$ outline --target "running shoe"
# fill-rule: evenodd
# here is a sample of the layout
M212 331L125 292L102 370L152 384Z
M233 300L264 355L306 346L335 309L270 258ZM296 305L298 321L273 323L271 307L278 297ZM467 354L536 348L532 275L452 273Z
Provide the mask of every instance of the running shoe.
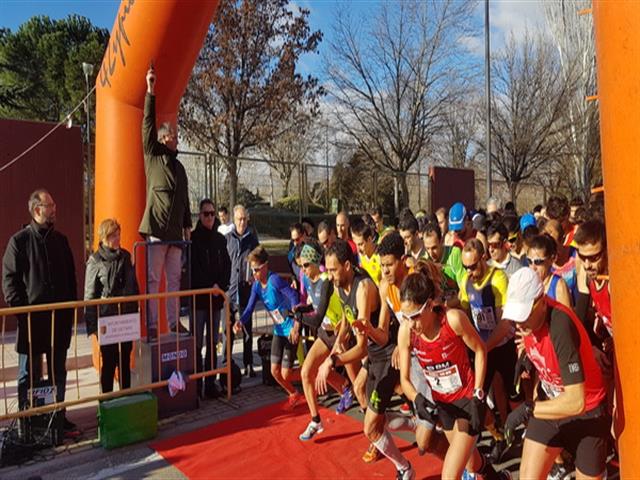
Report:
M461 479L462 480L476 480L476 474L474 473L468 472L465 468L462 474Z
M362 458L365 463L372 463L376 461L380 458L381 454L380 453L374 444L370 444L370 445L367 451L363 454Z
M492 448L488 458L489 463L494 464L498 464L501 460L507 446L506 440L494 440Z
M289 411L293 410L300 402L302 398L302 395L301 395L297 392L294 393L289 395L289 397L286 404L284 408Z
M397 471L397 480L414 480L416 476L415 470L412 467L410 463L409 462L409 466L405 469Z
M547 476L547 480L563 480L568 477L570 473L564 463L562 464L558 463L554 463L553 467Z
M503 480L512 480L512 476L510 471L506 470L501 470L503 471L498 472L498 478L499 478Z
M351 408L354 401L354 397L353 390L349 387L345 387L341 396L337 407L336 408L336 414L342 414Z
M412 413L411 407L408 402L406 402L400 406L400 412L406 415L411 415Z
M323 427L321 422L317 423L311 420L305 430L299 437L300 440L305 441L311 440L317 433L323 433Z

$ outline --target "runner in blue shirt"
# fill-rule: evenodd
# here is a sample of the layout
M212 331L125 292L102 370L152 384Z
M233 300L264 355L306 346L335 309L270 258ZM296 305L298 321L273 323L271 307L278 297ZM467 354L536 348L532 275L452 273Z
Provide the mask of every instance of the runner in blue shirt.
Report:
M299 323L295 321L291 312L294 306L298 304L298 296L288 283L277 274L268 270L268 254L263 246L258 246L249 254L248 259L253 275L254 280L249 301L240 319L234 326L234 332L238 334L251 319L258 300L262 301L274 324L270 358L271 364L271 372L274 378L289 394L288 408L292 409L298 404L302 397L291 383L299 377L299 370L293 371L293 367L299 338Z

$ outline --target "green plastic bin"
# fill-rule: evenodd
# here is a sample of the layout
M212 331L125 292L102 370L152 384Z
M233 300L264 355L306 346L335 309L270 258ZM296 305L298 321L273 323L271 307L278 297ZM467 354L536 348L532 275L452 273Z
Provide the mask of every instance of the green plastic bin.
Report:
M111 449L154 438L157 434L158 404L156 396L151 393L143 393L100 402L98 413L99 439L102 446L107 449Z

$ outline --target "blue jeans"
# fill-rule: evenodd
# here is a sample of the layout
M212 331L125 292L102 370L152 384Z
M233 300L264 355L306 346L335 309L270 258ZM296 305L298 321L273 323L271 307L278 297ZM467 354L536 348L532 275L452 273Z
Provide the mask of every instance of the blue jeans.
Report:
M211 315L211 321L207 310L196 310L196 351L195 355L197 372L211 370L217 368L217 346L219 338L219 329L222 310L218 309L213 309ZM212 386L214 382L214 376L205 377L205 388ZM206 351L203 365L202 350L203 345Z
M19 409L25 409L30 407L29 391L32 381L35 386L42 378L42 354L38 353L33 355L34 364L32 370L30 367L29 356L26 354L18 354L18 399ZM48 379L52 384L55 377L56 395L56 402L63 402L65 398L66 382L67 373L66 366L67 349L54 349L52 356L50 351L46 352ZM30 380L30 369L32 378Z

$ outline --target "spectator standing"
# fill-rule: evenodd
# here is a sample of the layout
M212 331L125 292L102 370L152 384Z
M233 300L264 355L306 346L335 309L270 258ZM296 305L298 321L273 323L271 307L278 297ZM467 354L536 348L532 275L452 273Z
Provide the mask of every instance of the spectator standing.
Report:
M32 193L28 201L28 206L32 219L28 225L12 236L8 243L3 259L2 284L5 301L10 307L16 307L77 300L77 288L73 256L66 236L55 230L56 205L50 193L44 189L38 189ZM18 399L20 410L29 407L28 390L33 382L37 382L41 376L41 353L46 355L49 381L56 386L56 401L61 402L65 400L66 380L66 359L71 337L73 310L56 310L55 315L55 326L52 333L52 311L32 312L30 326L26 314L19 315L16 350L18 354ZM64 425L67 432L75 430L75 426L65 418ZM51 344L53 332L53 349Z
M178 139L175 126L167 122L156 131L155 88L156 75L152 67L146 74L147 86L142 131L147 197L145 211L139 227L139 233L148 240L148 293L158 293L163 268L166 274L168 292L178 291L180 287L182 259L182 249L180 245L164 243L154 246L154 242L177 242L190 239L190 231L192 225L188 194L188 180L184 167L177 158L177 149ZM167 298L167 314L171 331L187 333L179 322L178 297ZM149 301L149 336L153 338L157 334L158 308L159 301Z
M226 206L220 206L218 209L218 218L220 223L217 229L219 233L224 236L231 232L233 228L233 223L229 217L229 213Z
M250 252L257 247L259 242L255 235L248 227L249 216L244 206L236 205L233 210L234 227L232 231L226 235L227 249L231 264L231 271L228 295L232 308L233 314L244 311L251 293L253 278L247 258ZM245 369L244 375L254 377L253 360L252 322L248 321L244 324L243 333L243 361Z
M120 247L121 226L115 219L105 219L98 228L99 242L98 249L89 257L86 267L84 291L84 300L91 300L103 298L137 295L139 291L130 253ZM102 393L113 391L113 384L116 368L118 368L122 390L131 387L130 364L130 356L132 349L132 341L100 346L102 362L100 377ZM103 317L138 312L138 302L128 302L123 304L108 304L97 306L89 306L85 308L84 316L86 324L87 335L98 335L98 317Z
M225 237L217 231L215 219L216 211L213 202L209 199L205 199L200 202L199 220L192 234L191 269L191 284L193 289L208 288L218 288L225 291L229 288L231 265ZM198 372L217 368L217 347L219 336L220 322L224 301L221 296L197 295L196 300L196 368ZM204 395L208 398L215 398L219 395L212 375L204 380ZM198 392L202 393L202 380L198 382ZM203 366L202 349L205 345L205 357Z

